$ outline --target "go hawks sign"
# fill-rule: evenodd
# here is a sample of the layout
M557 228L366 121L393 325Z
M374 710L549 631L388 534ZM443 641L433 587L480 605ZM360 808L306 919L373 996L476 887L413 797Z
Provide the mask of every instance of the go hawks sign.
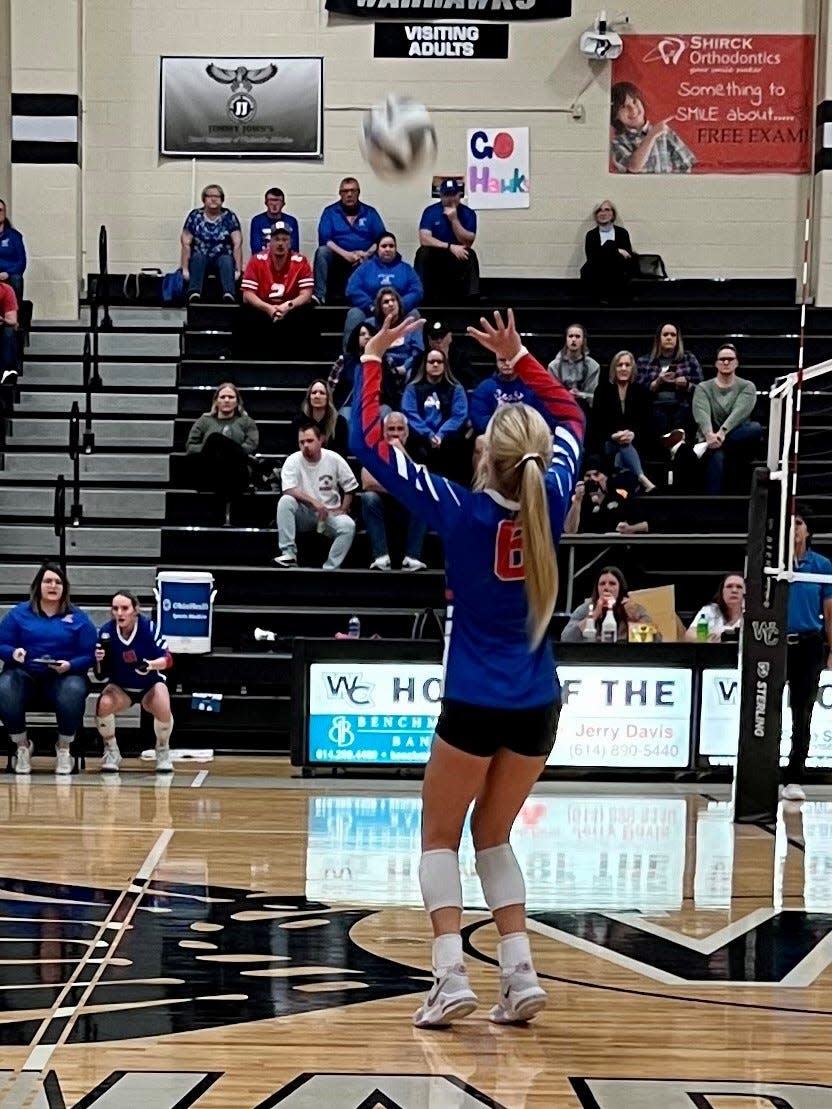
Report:
M330 12L342 15L373 19L436 20L472 17L489 20L523 20L568 18L571 14L571 0L326 0L325 7Z

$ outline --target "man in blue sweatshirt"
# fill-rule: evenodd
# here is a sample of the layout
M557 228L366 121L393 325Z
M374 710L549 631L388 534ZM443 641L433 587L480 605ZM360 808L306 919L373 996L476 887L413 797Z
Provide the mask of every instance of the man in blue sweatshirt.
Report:
M343 295L347 279L353 269L375 253L377 242L384 230L384 222L376 209L360 201L360 185L355 177L345 177L339 185L339 201L326 207L320 217L318 231L319 244L314 259L315 298L323 305L330 291L335 296Z
M353 270L346 287L346 296L353 306L347 313L344 332L345 345L353 330L372 314L377 294L382 288L391 287L397 291L403 302L404 315L408 315L421 305L423 293L422 283L412 266L403 260L397 249L397 240L391 232L385 231L378 239L376 253Z
M250 247L252 256L267 250L273 225L278 221L285 223L291 232L291 251L298 254L300 250L298 219L285 212L285 192L276 186L266 190L264 199L266 207L265 211L253 217L250 224Z
M491 417L497 408L505 404L524 403L536 407L532 393L508 363L498 357L495 373L481 382L473 391L470 398L469 413L474 430L478 434L483 434Z

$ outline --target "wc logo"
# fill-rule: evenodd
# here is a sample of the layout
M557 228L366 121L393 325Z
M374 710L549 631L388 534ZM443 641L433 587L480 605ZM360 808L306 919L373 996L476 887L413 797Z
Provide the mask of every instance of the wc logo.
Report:
M687 1081L571 1078L572 1087L584 1109L632 1109L637 1106L643 1109L716 1109L730 1097L732 1106L741 1109L744 1102L751 1109L759 1109L761 1104L770 1105L772 1109L823 1109L830 1104L831 1087L803 1084L762 1083L747 1081L720 1082L695 1080Z

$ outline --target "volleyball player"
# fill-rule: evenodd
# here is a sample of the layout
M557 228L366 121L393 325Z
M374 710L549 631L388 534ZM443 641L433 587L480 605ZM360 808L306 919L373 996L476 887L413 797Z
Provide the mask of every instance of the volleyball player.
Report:
M113 618L100 629L95 655L97 675L108 678L108 683L99 697L96 707L96 725L104 744L104 753L101 765L102 772L117 772L122 761L116 738L115 717L137 702L154 717L156 771L166 773L173 771L169 742L173 724L169 692L162 672L172 665L172 657L167 649L165 640L157 631L153 622L139 612L139 599L130 591L122 590L113 596L111 608Z
M474 801L471 828L483 894L499 932L500 991L489 1018L498 1023L527 1021L543 1008L547 1000L534 971L526 928L524 878L509 842L511 827L552 750L561 697L548 631L558 587L555 549L572 496L585 421L576 399L524 349L509 310L506 324L499 314L467 333L492 353L508 362L531 392L530 403L500 406L490 419L473 492L428 472L384 440L379 409L382 358L389 345L422 323L408 320L392 328L386 320L367 344L356 379L351 425L351 450L384 488L441 535L446 556L447 583L454 599L453 628L447 648L444 697L424 781L420 886L433 929L433 987L412 1020L419 1027L443 1026L471 1012L478 1005L464 966L461 932L462 898L458 851L465 815Z

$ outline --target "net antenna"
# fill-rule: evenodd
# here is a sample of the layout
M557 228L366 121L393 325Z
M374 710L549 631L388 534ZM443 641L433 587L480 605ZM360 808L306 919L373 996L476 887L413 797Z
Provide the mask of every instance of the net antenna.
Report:
M776 580L814 582L828 585L828 576L794 571L795 517L797 513L797 483L800 452L801 418L804 385L832 371L832 358L805 369L805 343L807 308L810 299L808 285L811 236L811 199L807 198L805 221L800 323L797 368L795 372L776 379L770 390L767 464L772 479L780 483L778 543L775 557L765 566L765 572Z

